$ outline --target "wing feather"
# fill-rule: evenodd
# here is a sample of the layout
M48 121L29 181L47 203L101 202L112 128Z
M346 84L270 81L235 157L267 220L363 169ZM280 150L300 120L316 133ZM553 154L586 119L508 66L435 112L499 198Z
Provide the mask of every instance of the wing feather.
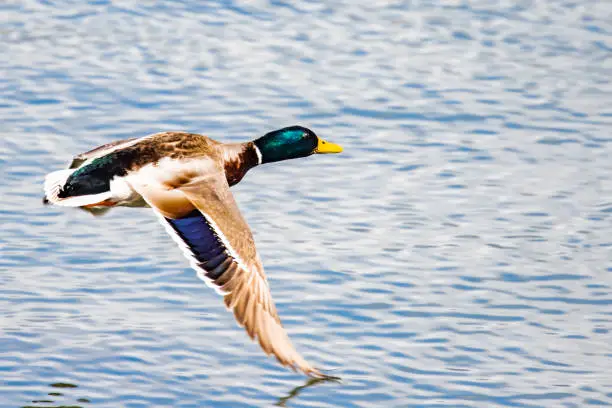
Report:
M149 180L131 180L131 184L156 211L167 230L189 259L191 265L202 279L224 296L224 303L233 313L238 324L244 328L251 339L256 338L265 353L274 355L281 364L314 377L324 376L296 351L283 327L273 302L269 287L250 229L242 216L230 191L224 174L220 172L211 175L209 170L205 176L201 172L194 178L192 166L189 181L180 186L169 187L162 182ZM208 237L210 244L205 245L189 237ZM201 214L199 221L194 213L195 208ZM197 228L208 230L196 233Z
M121 140L111 142L95 148L87 152L82 153L74 157L72 161L69 166L69 169L74 169L79 167L85 162L96 158L101 157L114 151L122 148L127 147L136 143L142 139L150 137L151 136L146 136L139 138L132 138Z

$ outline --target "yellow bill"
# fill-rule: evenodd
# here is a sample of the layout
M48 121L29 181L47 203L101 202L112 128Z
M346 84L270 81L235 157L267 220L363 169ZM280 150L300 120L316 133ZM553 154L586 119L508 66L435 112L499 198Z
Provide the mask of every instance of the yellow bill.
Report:
M317 147L314 152L320 154L335 153L339 153L343 151L343 149L340 145L329 142L326 141L320 138L318 138L318 142Z

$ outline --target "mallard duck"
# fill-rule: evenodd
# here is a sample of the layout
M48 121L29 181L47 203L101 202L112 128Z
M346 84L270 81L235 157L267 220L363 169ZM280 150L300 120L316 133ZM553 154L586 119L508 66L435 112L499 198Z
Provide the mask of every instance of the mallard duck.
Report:
M166 132L107 144L75 157L68 169L52 172L46 176L44 185L45 203L69 207L79 207L98 215L115 206L151 207L169 234L182 250L201 279L223 296L226 307L233 311L236 320L252 339L256 338L265 353L274 355L282 365L314 377L323 376L319 370L308 363L294 348L282 324L275 307L252 234L235 201L229 188L242 180L248 170L262 164L303 157L318 153L340 153L343 147L319 138L312 130L299 126L293 126L270 132L253 141L244 143L222 143L202 135L182 132Z

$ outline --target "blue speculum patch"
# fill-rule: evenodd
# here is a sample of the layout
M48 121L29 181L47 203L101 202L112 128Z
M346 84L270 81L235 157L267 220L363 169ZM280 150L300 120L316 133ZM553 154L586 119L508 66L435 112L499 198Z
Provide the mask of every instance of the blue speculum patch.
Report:
M195 210L188 215L179 219L166 219L176 232L189 247L194 254L200 265L206 269L209 270L217 266L223 260L227 257L222 255L226 249L215 234L213 230L204 217L198 210Z

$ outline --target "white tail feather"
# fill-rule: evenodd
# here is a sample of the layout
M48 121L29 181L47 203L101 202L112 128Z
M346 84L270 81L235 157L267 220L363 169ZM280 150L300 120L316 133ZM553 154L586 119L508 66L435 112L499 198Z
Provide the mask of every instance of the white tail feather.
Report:
M46 175L44 183L44 190L46 198L52 203L55 204L61 199L57 196L66 182L67 178L73 173L75 169L65 169L52 172Z
M64 198L57 197L65 184L67 179L76 169L66 169L52 172L45 177L44 188L46 198L51 203L58 206L79 207L87 205L95 204L110 198L112 195L110 191L102 193L90 195L86 195Z

